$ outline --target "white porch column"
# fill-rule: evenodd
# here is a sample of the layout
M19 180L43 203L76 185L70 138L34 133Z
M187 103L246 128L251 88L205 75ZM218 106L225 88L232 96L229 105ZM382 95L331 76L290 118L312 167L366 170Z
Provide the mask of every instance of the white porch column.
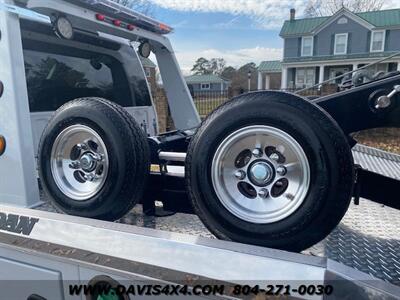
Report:
M397 71L400 71L400 60L397 64Z
M266 90L270 89L270 79L271 79L270 75L267 74L265 80L265 89L268 89Z
M353 71L357 69L358 68L358 64L353 64L353 70L352 68Z
M288 68L285 66L283 66L282 69L281 87L281 89L286 89L288 88L287 84L288 80Z
M263 89L262 84L262 73L260 72L258 72L258 90L262 90Z
M319 70L319 79L318 83L322 83L324 81L324 77L325 65L321 65Z

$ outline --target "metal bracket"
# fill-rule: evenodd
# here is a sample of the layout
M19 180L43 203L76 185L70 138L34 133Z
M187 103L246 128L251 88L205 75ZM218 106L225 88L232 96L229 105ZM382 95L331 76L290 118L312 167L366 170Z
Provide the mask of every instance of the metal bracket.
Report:
M375 107L377 109L383 109L389 107L392 103L391 98L393 97L400 92L400 85L395 85L393 91L387 95L381 96L376 100Z
M48 24L51 24L51 20L48 16L40 14L31 10L22 8L14 5L4 4L5 3L0 3L0 11L6 11L10 13L14 13L23 18Z
M353 200L355 205L359 205L360 201L361 185L361 179L359 173L362 168L361 166L357 164L357 165L354 166L355 170L355 179L353 196Z
M396 75L376 81L371 82L348 90L319 98L313 102L326 111L338 124L343 131L347 135L351 133L374 128L385 127L400 127L400 105L392 100L391 102L390 109L381 109L377 110L375 107L378 101L370 97L379 90L383 91L382 95L390 95L389 91L393 91L393 87L400 84L400 75Z
M357 179L356 188L354 196L357 205L357 198L362 198L367 199L380 204L397 209L400 209L400 201L396 196L398 192L400 185L400 181L395 179L384 176L380 174L375 173L362 168L357 168Z

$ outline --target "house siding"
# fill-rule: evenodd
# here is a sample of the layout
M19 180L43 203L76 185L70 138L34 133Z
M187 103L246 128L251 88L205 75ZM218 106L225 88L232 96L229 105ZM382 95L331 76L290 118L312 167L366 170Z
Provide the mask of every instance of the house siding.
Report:
M386 44L385 42L386 51L399 51L400 49L400 29L395 29L393 30L387 30L386 35Z
M317 34L318 44L315 53L316 56L334 55L334 42L335 34L342 33L348 33L348 41L347 54L362 53L369 52L368 33L371 31L358 23L348 18L345 18L349 21L345 24L338 24L338 20L343 16L339 16L333 23L329 25Z
M348 45L347 54L355 54L370 53L371 30L347 17L345 18L348 20L346 24L338 24L338 20L344 16L341 15L336 18L334 22L327 26L314 36L314 47L313 56L329 56L334 54L334 42L335 34L342 33L348 33ZM301 37L290 37L285 38L284 47L284 58L292 58L301 57ZM400 29L387 29L386 32L385 46L384 51L400 51Z
M284 47L284 58L289 58L298 57L300 56L301 38L297 37L293 38L285 38Z
M210 88L209 90L202 90L201 88L201 84L189 84L189 86L192 86L193 90L193 92L203 92L207 91L216 92L220 92L221 90L221 83L211 83ZM228 89L229 85L227 83L223 83L223 89L224 91ZM209 82L205 82L203 83L207 83Z

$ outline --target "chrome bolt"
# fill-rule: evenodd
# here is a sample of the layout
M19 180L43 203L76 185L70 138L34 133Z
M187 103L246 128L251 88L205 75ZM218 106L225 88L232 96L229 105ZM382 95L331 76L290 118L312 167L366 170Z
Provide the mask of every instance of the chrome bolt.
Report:
M400 85L395 85L393 90L387 95L380 96L376 101L375 104L375 108L378 109L384 109L389 107L390 105L391 107L392 102L391 98L393 98L396 94L400 93Z
M69 166L71 169L79 169L80 167L80 162L78 161L73 161L75 162L71 162Z
M91 182L95 180L96 178L96 176L92 174L86 174L85 177L86 180Z
M239 170L235 172L235 176L238 180L242 180L246 177L246 173L242 170Z
M256 158L257 156L257 158L262 156L262 151L259 149L257 148L253 150L252 153Z
M77 148L81 150L87 150L88 148L86 144L77 144Z
M272 153L269 157L270 159L274 161L278 161L279 159L279 155L276 153Z
M103 160L104 159L104 155L100 154L94 154L93 158L95 158L93 159L99 162Z
M285 176L287 173L287 169L283 166L279 166L276 170L277 174L281 176Z
M375 107L377 109L383 109L388 107L392 104L391 99L387 96L381 96L376 100Z
M266 199L269 195L269 191L266 189L262 189L258 192L258 196L264 199Z

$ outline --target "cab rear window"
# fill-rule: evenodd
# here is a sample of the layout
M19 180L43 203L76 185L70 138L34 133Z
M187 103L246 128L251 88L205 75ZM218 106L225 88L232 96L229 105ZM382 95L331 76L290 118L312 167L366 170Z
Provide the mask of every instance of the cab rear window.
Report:
M74 99L84 97L101 97L111 100L124 107L134 106L128 81L121 63L113 57L102 54L84 52L80 55L71 56L65 53L48 53L40 51L24 49L24 55L26 76L30 108L31 112L54 111L67 102Z

